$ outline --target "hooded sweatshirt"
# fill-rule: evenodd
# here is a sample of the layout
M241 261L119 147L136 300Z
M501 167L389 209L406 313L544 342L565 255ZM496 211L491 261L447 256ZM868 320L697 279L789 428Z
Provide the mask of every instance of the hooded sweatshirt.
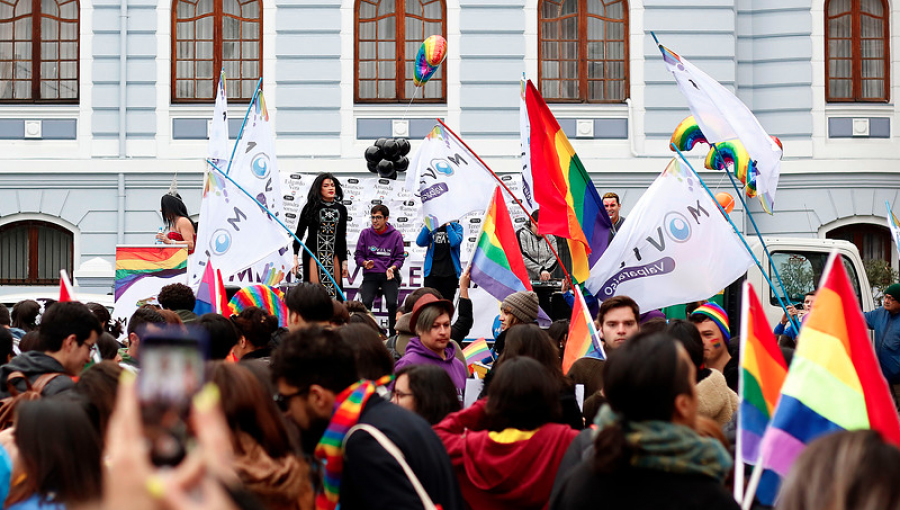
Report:
M357 247L355 253L355 260L358 266L363 267L366 260L373 260L374 266L370 269L364 269L362 274L384 274L389 266L394 266L398 269L402 266L404 259L404 246L402 234L391 225L387 224L385 230L379 233L370 227L362 231L357 242Z
M0 367L0 398L10 397L7 386L7 379L10 374L17 371L22 372L32 384L39 376L49 373L62 373L64 376L57 377L50 381L44 389L43 396L50 396L71 389L74 385L74 381L67 375L63 366L54 358L42 352L30 351L16 357L7 364ZM27 389L23 381L16 386L21 392Z
M419 337L414 337L409 340L404 356L395 363L395 372L408 365L435 365L447 372L457 389L458 396L461 403L463 400L463 393L465 389L467 370L464 364L455 357L455 346L451 343L443 350L444 358L424 346Z
M433 428L444 443L456 471L463 497L473 510L530 510L547 509L555 474L564 455L578 432L567 425L548 423L533 431L510 429L499 432L483 431L484 411L486 400L482 399L463 411L452 413Z

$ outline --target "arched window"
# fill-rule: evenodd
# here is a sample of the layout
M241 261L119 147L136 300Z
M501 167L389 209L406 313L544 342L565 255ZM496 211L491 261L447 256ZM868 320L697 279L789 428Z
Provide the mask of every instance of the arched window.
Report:
M889 98L889 6L885 0L828 0L826 4L825 51L827 101L832 102L887 102Z
M628 0L541 0L539 10L539 77L541 94L547 101L564 102L616 103L624 102L629 96L628 61L629 56L628 39Z
M0 0L0 102L57 103L77 103L79 98L79 0Z
M216 88L220 70L224 68L228 82L227 91L229 100L248 101L252 98L262 70L262 0L174 0L172 12L172 101L193 103L214 102Z
M415 96L417 102L431 102L440 103L446 101L446 82L445 65L441 67L425 85L417 90L413 81L416 54L423 41L431 35L440 35L446 38L446 8L443 0L357 0L356 11L356 31L355 102L407 102Z
M22 221L0 226L0 285L57 285L59 281L59 271L64 268L71 276L73 267L73 233L59 226L41 221Z

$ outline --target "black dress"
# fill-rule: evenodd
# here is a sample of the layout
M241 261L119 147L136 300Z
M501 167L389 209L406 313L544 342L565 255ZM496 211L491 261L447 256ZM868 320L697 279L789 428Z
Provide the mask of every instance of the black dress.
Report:
M348 213L346 207L338 201L328 203L318 200L314 204L307 203L301 213L296 233L297 238L303 239L304 234L308 234L304 242L328 273L332 275L339 286L343 289L342 274L342 267L347 258L346 231ZM318 265L310 259L309 254L304 251L302 268L304 282L316 281L311 279L311 267L316 266L318 283L322 284L333 298L344 301L329 278ZM295 255L301 249L300 244L295 240L293 247Z

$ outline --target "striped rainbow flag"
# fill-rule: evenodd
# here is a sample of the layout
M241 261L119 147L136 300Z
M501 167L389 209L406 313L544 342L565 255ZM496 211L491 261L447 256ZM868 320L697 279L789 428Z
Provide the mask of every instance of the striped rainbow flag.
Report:
M562 368L564 375L568 372L574 362L585 356L592 350L596 349L600 354L600 359L606 359L606 357L592 318L580 289L577 285L575 289L575 300L573 304L571 320L562 363Z
M498 186L485 213L482 229L477 242L471 263L471 280L499 301L516 292L533 290L531 285L511 220L503 198L502 192Z
M741 369L739 375L739 396L741 400L739 411L736 466L738 470L743 470L743 463L755 465L759 459L759 446L776 406L788 370L788 366L766 319L765 313L754 289L749 282L744 282L741 339ZM735 492L740 498L743 494L743 476L736 476ZM763 474L766 481L774 475L771 471ZM764 488L773 484L764 482Z
M845 430L868 429L877 430L887 442L900 446L900 423L888 385L882 374L867 333L867 328L853 289L838 255L833 252L823 274L816 300L816 304L800 332L797 348L782 388L780 399L760 445L762 466L773 471L782 478L787 475L797 457L812 440L829 433ZM763 488L764 477L757 496L763 504L772 504L765 496L774 496L776 491Z
M124 292L136 282L145 277L168 278L184 274L187 270L187 261L188 253L185 247L155 246L151 247L116 247L115 299L118 300Z
M462 350L463 354L466 359L467 367L486 358L492 356L490 349L487 344L485 338L479 338Z
M531 128L530 147L532 176L535 183L542 183L534 191L536 201L540 204L539 233L552 234L569 240L569 246L572 258L572 276L579 282L587 281L591 267L600 257L607 247L612 226L597 190L565 134L530 79L527 84L526 103Z

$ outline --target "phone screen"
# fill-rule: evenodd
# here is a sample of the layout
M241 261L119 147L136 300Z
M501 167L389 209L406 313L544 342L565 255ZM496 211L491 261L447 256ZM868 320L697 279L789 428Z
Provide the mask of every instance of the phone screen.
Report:
M186 445L189 435L188 419L192 398L202 386L204 377L204 361L200 339L183 329L171 329L161 333L155 333L141 340L140 357L141 370L138 376L138 387L145 436L149 443L152 463L161 466L175 466L186 456Z

